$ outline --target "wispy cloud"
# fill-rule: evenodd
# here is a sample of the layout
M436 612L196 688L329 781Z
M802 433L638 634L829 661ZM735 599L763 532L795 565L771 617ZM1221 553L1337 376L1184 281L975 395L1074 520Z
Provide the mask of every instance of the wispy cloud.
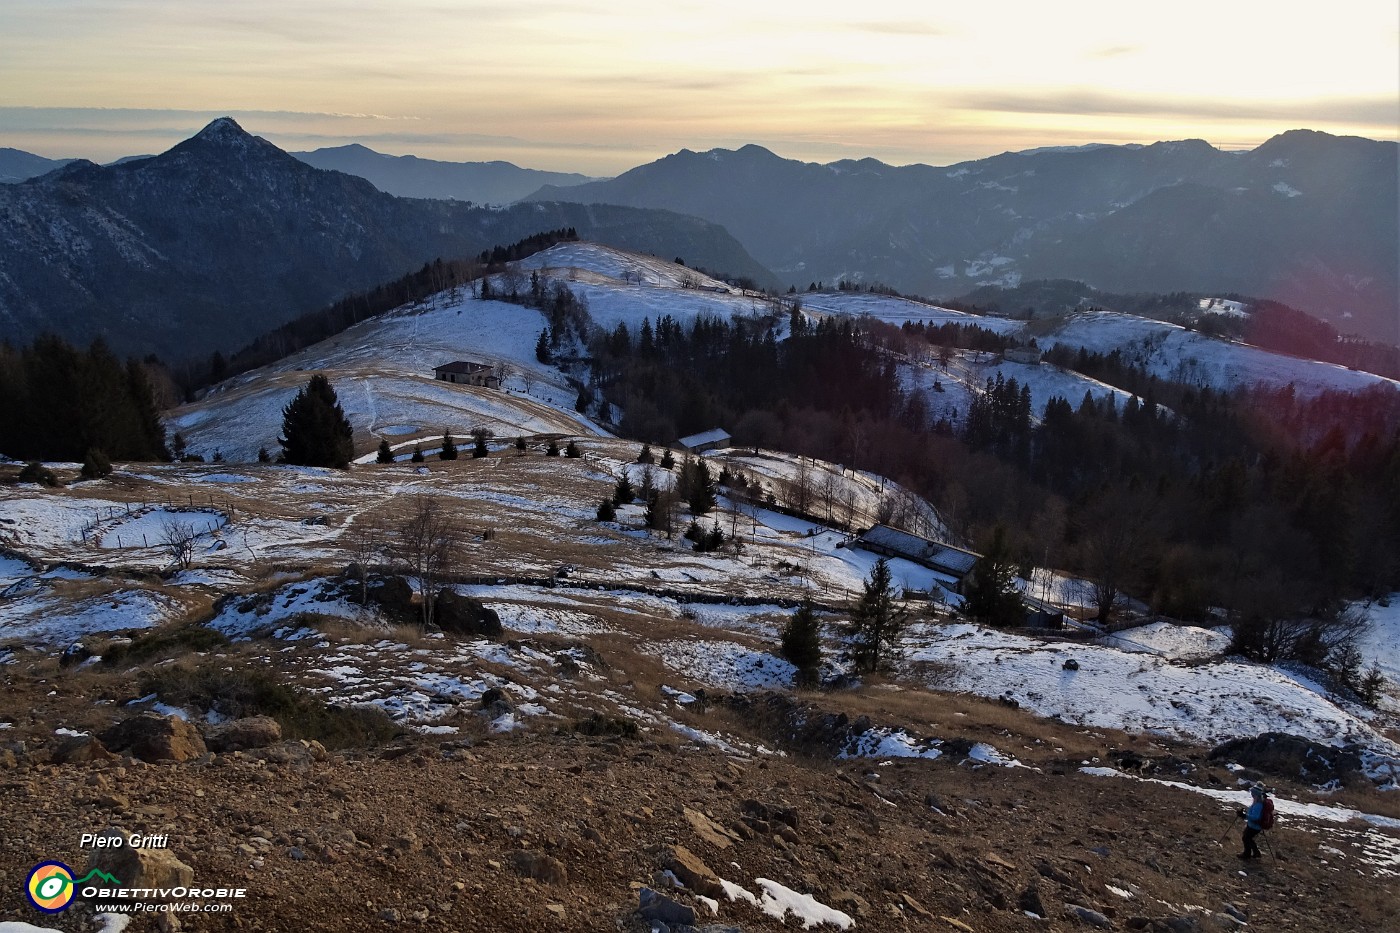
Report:
M938 37L951 35L955 31L944 25L932 21L904 19L856 22L848 24L845 28L852 31L872 33L880 35Z
M951 98L950 103L957 109L1027 114L1084 115L1168 116L1203 119L1256 120L1295 120L1333 122L1345 121L1378 126L1395 126L1397 103L1394 97L1354 97L1301 100L1248 100L1116 94L1087 90L1065 90L1040 93L995 91L962 93Z
M1142 46L1135 44L1122 44L1101 47L1090 51L1086 56L1092 59L1110 59L1133 54L1141 50Z

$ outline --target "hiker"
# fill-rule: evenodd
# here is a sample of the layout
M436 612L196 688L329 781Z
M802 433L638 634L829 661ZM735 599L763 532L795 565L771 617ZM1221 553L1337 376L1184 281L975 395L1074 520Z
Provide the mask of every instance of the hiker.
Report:
M1246 859L1262 857L1257 844L1257 836L1265 829L1266 793L1262 785L1256 784L1251 788L1252 802L1248 810L1238 810L1238 816L1245 819L1247 824L1242 836L1244 850L1237 856Z

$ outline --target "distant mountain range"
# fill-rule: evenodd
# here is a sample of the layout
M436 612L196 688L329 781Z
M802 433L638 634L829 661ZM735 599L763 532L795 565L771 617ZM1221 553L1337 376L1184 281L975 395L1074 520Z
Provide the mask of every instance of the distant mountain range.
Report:
M942 168L919 165L893 167L872 159L816 164L784 159L758 146L698 153L684 150L606 181L539 190L529 198L670 209L722 224L787 285L846 280L884 283L905 292L950 298L982 285L1010 285L1037 278L1072 278L1105 290L1234 292L1277 299L1310 310L1343 331L1400 343L1400 240L1397 236L1397 144L1300 130L1276 136L1250 152L1224 152L1199 139L1134 146L1055 148L1010 153Z
M71 159L50 159L17 149L0 147L0 184L8 184L15 183L50 172L72 161Z
M771 283L771 276L723 229L702 220L657 210L536 203L504 209L477 208L455 201L407 199L385 194L362 178L312 167L223 118L163 154L104 167L79 159L40 177L0 188L0 333L19 344L47 330L81 343L101 335L120 353L157 353L171 361L233 350L288 320L349 293L395 278L439 256L463 257L549 229L574 227L581 236L626 249L656 254Z
M505 161L479 162L451 162L430 160L411 155L397 156L383 154L357 144L292 153L294 157L318 168L335 170L367 179L381 191L403 197L449 199L485 204L508 204L521 199L545 185L566 187L597 180L580 174L551 172L522 168Z

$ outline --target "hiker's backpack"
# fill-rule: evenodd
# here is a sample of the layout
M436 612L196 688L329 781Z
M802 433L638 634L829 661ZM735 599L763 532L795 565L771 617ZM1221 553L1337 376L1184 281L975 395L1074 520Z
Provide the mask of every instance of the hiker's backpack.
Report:
M1275 823L1275 809L1273 800L1265 795L1262 802L1262 809L1259 821L1260 829L1267 830L1272 829Z

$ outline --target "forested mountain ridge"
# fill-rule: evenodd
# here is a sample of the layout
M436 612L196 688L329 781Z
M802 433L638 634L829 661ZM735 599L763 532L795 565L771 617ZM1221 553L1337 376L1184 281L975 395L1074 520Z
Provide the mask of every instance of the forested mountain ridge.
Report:
M1075 278L1105 290L1237 292L1287 302L1328 320L1341 331L1400 343L1400 240L1397 236L1397 144L1295 129L1246 152L1221 151L1201 140L1162 142L1147 146L1098 146L1013 152L941 168L924 165L890 166L873 159L816 164L784 159L759 146L704 152L681 151L608 180L566 188L545 188L530 197L667 208L721 223L786 283L802 288L813 282L881 282L902 291L950 298L981 285L1010 285L1036 278Z
M479 203L506 204L519 200L544 185L570 186L596 180L582 174L544 171L520 167L505 161L475 162L455 162L426 159L411 155L396 156L380 153L359 143L304 152L291 152L293 156L315 167L343 172L367 179L381 191L403 197L446 199Z
M364 179L310 167L224 117L161 155L104 167L80 159L42 177L0 188L0 317L9 340L21 344L48 330L81 344L101 335L118 354L155 352L173 361L234 349L300 314L406 273L437 257L465 256L548 229L573 227L582 235L629 249L683 257L692 263L769 282L772 278L723 230L706 222L661 211L534 203L504 210L477 209L463 203L399 198L380 192Z

